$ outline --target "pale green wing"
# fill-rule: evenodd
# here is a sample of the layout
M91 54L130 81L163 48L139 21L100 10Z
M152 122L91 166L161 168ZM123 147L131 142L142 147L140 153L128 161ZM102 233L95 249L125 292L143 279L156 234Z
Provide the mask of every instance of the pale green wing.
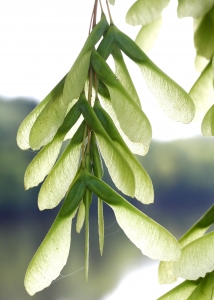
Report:
M206 275L200 282L197 287L193 292L188 299L189 300L213 300L214 298L214 272L211 273Z
M106 136L100 134L95 132L99 147L103 158L108 169L110 175L113 181L117 188L123 192L125 194L129 196L134 197L135 191L135 180L133 172L129 164L126 160L122 155L122 154L115 146L112 141L110 143L110 139L107 139Z
M187 300L190 298L188 298L191 294L196 288L198 284L198 282L196 281L191 281L187 280L185 281L174 288L162 296L157 299L158 300Z
M71 109L68 113L64 120L62 125L59 128L53 140L41 149L31 162L26 170L24 180L25 189L32 188L30 187L37 186L41 182L42 182L46 175L48 175L52 168L59 154L63 140L65 136L69 130L76 122L81 114L78 108L79 103L77 102Z
M69 103L71 106L79 96L83 89L86 79L87 79L91 53L92 49L108 27L108 24L104 15L103 15L101 20L94 28L85 43L81 51L68 74L65 81L63 92L61 91L55 99L50 101L43 110L32 127L30 135L30 145L32 149L37 149L51 141L57 130L62 123L67 111Z
M213 78L214 76L214 55L212 58L212 66Z
M195 113L195 107L193 102L191 98L185 90L169 77L160 69L154 64L151 62L148 64L138 64L140 68L146 82L151 92L155 97L163 111L168 117L177 122L181 122L185 124L189 123L193 120Z
M62 269L65 265L67 261L68 256L70 247L71 233L71 222L73 217L75 216L76 210L84 194L85 190L85 183L84 176L78 173L71 185L65 200L61 208L59 213L45 238L35 254L29 265L26 273L25 278L24 284L27 291L30 295L34 295L37 292L42 290L47 287L59 276Z
M214 17L214 5L209 12L205 15L199 19L194 19L194 44L196 49L197 55L203 56L209 60L211 59L214 53L214 21L213 23Z
M152 22L159 17L162 12L163 9L168 5L169 1L170 0L137 0L131 7L127 13L126 17L126 21L128 24L135 25L145 25Z
M149 176L142 166L136 158L131 152L121 137L118 131L109 115L104 111L100 105L98 100L95 101L94 110L106 132L110 137L113 141L116 146L123 156L128 162L133 172L135 179L135 197L144 204L148 204L154 202L154 192L152 182Z
M214 1L212 0L205 0L201 1L195 0L178 0L178 4L177 13L179 18L187 17L200 18L210 10L214 3Z
M181 256L179 261L173 263L173 271L176 276L187 279L194 280L198 279L200 277L204 277L208 272L212 272L214 269L214 258L213 254L214 240L214 232L211 232L193 241L185 246L181 251Z
M205 115L203 120L202 123L201 127L201 131L204 137L205 136L213 136L214 134L214 103L210 108Z
M106 98L105 96L101 95L102 103L105 108L105 109L111 117L113 121L121 136L131 151L132 153L140 155L146 155L148 151L149 147L150 146L145 146L143 142L132 142L129 138L123 131L121 127L116 114L111 103L110 98Z
M51 228L40 246L34 256L30 263L26 272L24 283L25 287L27 291L31 296L47 287L59 276L62 269L65 265L67 261L68 256L70 247L71 233L71 222L74 214L66 218L63 218L58 215Z
M117 28L115 26L115 41L119 48L135 62L137 63L140 68L148 86L150 90L156 98L160 106L167 116L175 121L178 121L184 123L190 123L194 117L195 111L195 107L193 102L190 96L186 93L182 87L181 87L161 70L160 70L136 44L135 42Z
M59 154L63 140L63 136L61 135L56 135L53 140L49 143L42 149L39 152L34 158L28 166L25 172L24 179L24 185L26 190L32 187L37 185L44 180L45 176L47 176L51 170Z
M177 281L177 277L174 275L173 270L173 261L161 261L159 265L158 272L158 283L161 284L171 284Z
M94 50L92 53L91 60L92 66L94 70L105 84L107 85L110 95L112 106L122 129L132 142L138 143L142 143L146 147L148 147L151 140L152 134L152 129L149 120L136 102L131 98L129 94L109 67L103 58Z
M180 256L180 248L178 243L176 239L164 228L132 205L108 186L104 182L89 174L86 179L86 184L91 191L104 200L113 210L115 214L117 221L119 225L123 230L129 239L141 250L143 254L153 259L157 259L169 261L172 260L178 260Z
M213 103L214 92L213 91L213 74L212 69L211 62L210 62L203 71L197 80L191 88L189 92L190 97L193 99L196 109L196 113L194 119L194 120L199 121L197 120L202 121L203 118L208 109L210 108Z
M38 197L38 205L40 210L53 208L58 205L58 204L62 199L65 195L72 181L76 174L79 164L80 154L80 150L83 138L85 124L83 123L70 142L57 162L54 166L46 179L40 189Z
M191 242L204 235L204 234L214 222L214 205L212 205L209 209L192 227L179 239L179 243L181 247L182 248ZM173 263L171 262L161 262L159 266L158 273L158 277L159 283L163 284L167 284L175 282L177 278L175 276L173 272Z
M91 52L89 51L85 53L81 51L73 66L67 75L64 87L64 91L59 94L54 100L49 102L48 104L39 116L33 126L30 135L30 144L32 149L37 149L51 141L53 137L62 123L65 117L68 107L69 103L74 105L76 97L78 98L84 86L85 81L88 75L88 70ZM72 85L76 87L76 89L66 92L67 88L68 82Z
M83 226L85 219L85 206L83 202L84 201L82 201L79 206L78 214L77 217L76 226L76 230L79 234Z
M212 205L209 209L184 235L179 239L179 243L182 248L191 242L200 237L204 235L204 234L214 222L214 205Z
M52 99L57 98L58 96L59 91L61 91L64 85L65 77L67 76L65 76L46 97L42 100L22 122L18 130L17 137L17 143L20 148L24 150L29 149L30 147L29 141L29 137L31 129L37 118L45 107L51 100Z
M138 34L135 40L136 44L146 53L151 50L156 40L161 27L162 22L162 18L160 17L154 20L154 21L143 26L142 27L138 33Z
M115 46L112 51L112 55L114 59L115 67L115 74L119 79L122 84L128 92L134 101L141 107L141 103L138 95L131 77L124 61L123 56L120 50Z
M85 99L81 108L82 113L87 124L95 133L102 156L108 169L110 175L113 181L117 188L127 195L133 197L135 190L135 181L133 172L125 158L121 154L110 138L107 134L96 115L94 111Z

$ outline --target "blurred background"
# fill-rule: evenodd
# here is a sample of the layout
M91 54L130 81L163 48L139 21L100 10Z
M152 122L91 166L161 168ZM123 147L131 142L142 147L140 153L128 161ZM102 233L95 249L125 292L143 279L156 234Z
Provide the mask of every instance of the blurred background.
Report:
M32 99L20 98L8 100L1 97L0 102L0 238L0 260L1 264L0 279L0 299L9 300L27 300L31 298L24 289L23 282L26 269L31 259L50 227L58 211L58 207L53 210L40 212L37 207L37 201L38 187L24 192L23 181L24 171L35 154L30 151L21 151L16 144L16 134L18 126L25 116L33 109L36 104ZM144 157L139 159L151 177L155 190L155 204L146 206L133 199L128 199L140 209L168 229L178 238L213 204L214 186L213 182L214 174L214 144L212 139L205 139L201 137L193 137L195 138L164 142L153 141L149 153ZM94 198L90 214L90 261L89 282L85 284L84 273L84 232L77 234L73 225L71 248L68 263L61 273L64 278L57 281L45 290L32 297L37 300L61 300L72 299L76 300L87 299L101 299L116 288L121 278L131 270L139 267L146 268L152 261L143 256L140 250L133 245L119 228L110 209L105 205L105 244L103 258L100 257L98 246L97 221L97 206ZM106 175L105 180L111 183L110 178ZM142 296L145 288L142 281Z
M23 180L25 169L36 153L19 149L16 144L16 133L21 122L30 111L36 106L67 72L78 54L86 37L92 9L93 1L80 0L76 2L68 0L55 0L21 1L2 0L0 14L0 38L2 42L0 53L0 256L0 300L27 300L31 299L24 289L23 281L28 264L56 217L59 207L53 210L40 212L37 206L37 198L39 187L24 191ZM199 129L192 131L191 125L185 126L172 122L165 118L143 84L142 78L134 68L132 74L143 102L143 107L153 126L154 137L147 156L138 158L151 177L155 191L155 203L147 207L132 199L127 199L140 209L165 227L178 238L213 204L214 186L214 142L212 138L201 138ZM157 283L157 264L147 258L128 240L115 221L112 211L105 205L105 243L103 257L99 255L97 227L97 204L94 198L90 213L90 260L89 281L85 284L84 271L84 230L79 235L75 231L75 219L73 225L71 247L68 263L62 271L61 277L47 289L32 297L36 300L83 300L111 300L120 298L121 294L114 294L115 290L122 289L123 299L136 299L154 300L158 297L151 293L158 289L157 295L161 296ZM192 38L192 23L189 19L176 20L176 1L172 0L164 12L164 20L160 34L149 56L169 75L188 91L198 76L194 69L194 48ZM124 24L125 13L134 0L117 0L112 12L116 25L134 38L138 30ZM106 169L105 181L112 185ZM124 286L119 286L124 277Z

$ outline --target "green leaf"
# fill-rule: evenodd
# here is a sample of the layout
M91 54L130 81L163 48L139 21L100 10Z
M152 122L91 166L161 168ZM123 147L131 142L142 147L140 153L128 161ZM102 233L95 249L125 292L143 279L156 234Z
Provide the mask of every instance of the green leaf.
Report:
M211 62L210 62L203 71L199 77L190 90L189 94L190 96L193 100L196 108L196 112L194 120L201 121L207 111L213 103L213 98L214 94L213 89L213 74L212 69Z
M206 275L200 282L197 287L193 292L188 299L189 300L209 300L213 299L214 295L213 293L214 291L214 272L211 273Z
M204 137L205 136L214 136L214 105L212 105L205 115L203 120L202 123L201 127L201 131Z
M151 50L156 40L161 27L162 22L162 18L160 17L154 20L154 21L143 26L142 27L138 33L138 34L135 40L136 44L146 53Z
M58 204L62 199L67 191L77 171L79 164L80 150L83 138L84 131L85 125L83 122L82 124L71 140L69 144L66 148L61 156L51 171L41 187L38 198L38 205L40 210L46 209L50 209L58 205Z
M108 0L111 5L114 5L115 4L115 0Z
M109 90L111 99L112 106L116 114L121 127L124 132L129 138L133 142L138 143L142 143L146 147L148 147L151 140L152 132L151 126L149 120L136 102L131 98L129 94L109 67L103 58L94 50L92 53L91 60L92 66L94 70L101 79L107 86ZM132 121L135 120L135 122Z
M128 24L135 25L145 25L152 22L157 18L159 17L162 12L163 9L169 4L169 0L137 0L131 7L127 13L126 17L126 21Z
M65 76L43 100L35 107L32 111L23 121L20 126L18 130L17 137L17 143L20 148L24 150L28 149L30 148L29 139L30 132L36 120L40 114L49 102L58 97L59 92L62 90L66 76Z
M49 286L53 280L54 280L59 276L62 269L65 265L67 261L68 256L70 247L71 233L71 221L75 214L73 214L66 218L63 218L58 215L52 226L49 231L42 243L35 254L28 267L25 277L24 284L27 291L31 296Z
M213 0L205 0L201 1L195 0L178 0L178 4L177 13L179 18L188 17L199 18L206 14L211 8L213 6L214 2Z
M108 169L110 175L114 183L117 187L119 189L124 193L132 197L134 196L135 188L135 182L134 175L127 161L121 154L110 138L107 134L93 110L85 99L81 108L82 113L87 124L95 133L102 156Z
M194 117L195 111L195 107L193 102L189 95L185 92L183 88L181 87L152 62L144 52L138 47L134 41L115 27L115 39L117 44L120 49L134 61L137 63L141 70L149 88L156 98L160 106L167 116L175 121L178 121L184 123L190 123Z
M197 54L198 55L203 56L209 60L211 59L214 53L214 5L213 8L205 15L200 19L196 19L194 23L194 42Z
M113 122L109 115L105 111L100 105L98 100L95 101L94 110L106 132L110 137L113 141L116 146L121 153L123 157L125 157L129 164L133 172L135 179L135 197L144 204L148 204L154 202L154 192L152 183L150 177L136 158L131 152L128 147L123 140Z
M198 284L198 281L193 281L187 280L185 281L174 288L162 296L157 299L158 300L186 300L190 298L188 298L191 294L196 288Z
M182 248L191 242L204 235L204 234L214 222L214 205L212 205L208 210L191 228L179 239L179 243L181 247ZM173 271L173 263L171 262L161 262L159 266L158 275L158 277L159 283L163 284L167 284L175 282L177 279L174 274Z
M213 255L214 239L214 232L211 232L193 241L182 248L181 253L181 257L178 261L173 263L173 269L175 276L191 280L195 280L206 275L206 273L214 271L214 259Z
M118 47L114 46L112 53L115 65L115 74L120 81L124 87L128 92L134 101L141 107L141 103L138 95L131 77L124 61L123 56L121 52Z
M113 190L106 184L92 175L88 174L86 178L86 183L89 189L99 197L105 201L113 210L115 214L117 221L119 225L123 230L129 239L141 250L143 254L153 259L157 259L169 261L170 260L175 260L179 259L180 255L180 248L178 243L176 239L164 228L139 210L132 205L122 197Z
M82 201L79 206L78 214L77 217L76 226L76 230L79 234L83 226L85 219L85 207L83 201Z

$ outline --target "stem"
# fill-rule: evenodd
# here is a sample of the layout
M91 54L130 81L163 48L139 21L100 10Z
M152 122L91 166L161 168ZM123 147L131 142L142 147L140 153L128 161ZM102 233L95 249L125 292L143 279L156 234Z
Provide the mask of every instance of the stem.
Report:
M85 197L85 273L86 283L88 279L89 263L89 217L90 199L91 195L89 190L87 189L86 188Z
M108 2L108 0L106 0L106 3L108 11L110 22L110 24L114 24L113 21L111 14L110 9Z
M89 33L89 35L92 29L96 24L97 11L98 1L99 0L95 0L95 1L92 13L91 20L90 19ZM103 12L102 8L101 9Z
M101 1L102 0L99 0L100 7L101 9L101 13L104 13L103 7Z
M96 73L94 73L94 80L95 94L95 99L98 98L98 87L99 79Z
M87 130L87 124L85 127L83 139L82 146L82 167L84 170L85 166L85 152L84 149L85 151L85 147L84 143L86 138Z

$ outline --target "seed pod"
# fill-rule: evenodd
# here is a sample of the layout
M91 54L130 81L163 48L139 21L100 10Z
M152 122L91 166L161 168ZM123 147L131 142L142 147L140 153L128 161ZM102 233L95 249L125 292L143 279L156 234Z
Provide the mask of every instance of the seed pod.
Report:
M87 188L86 188L83 200L85 207L85 277L86 281L88 280L89 264L89 212L90 206L92 199L92 192Z
M103 166L100 152L97 145L96 138L94 132L92 132L91 135L91 148L90 146L91 153L93 164L93 170L94 174L97 178L102 179L102 178L104 174Z
M178 260L180 256L180 248L178 243L174 236L173 236L163 227L150 218L132 205L112 189L105 183L94 176L88 173L85 178L87 187L94 193L99 197L105 201L113 210L115 214L117 221L119 225L123 230L129 239L141 250L143 254L153 259L158 259L166 261L174 260ZM154 240L159 242L154 244Z
M81 201L85 193L86 186L85 183L84 174L81 172L79 176L73 181L66 196L65 200L59 214L62 217L67 217L70 215L72 215L77 208Z
M141 143L148 148L150 141L151 141L152 131L150 123L148 119L137 103L131 98L129 94L109 67L103 58L98 54L96 50L92 50L91 63L94 70L108 88L110 93L111 103L114 110L116 114L122 130L129 138L132 142ZM135 120L135 122L132 121Z
M149 204L154 202L154 192L152 182L149 176L142 166L127 146L120 135L112 120L105 110L101 106L98 99L97 99L94 106L94 110L98 118L106 131L110 137L114 142L115 145L129 164L133 172L135 179L135 197L140 201L145 204Z
M114 46L114 29L113 25L110 25L107 32L99 45L97 49L97 51L103 58L103 59L107 60L107 59L111 53Z
M101 152L107 167L110 175L116 186L124 193L132 197L134 196L135 186L134 175L128 163L121 154L115 146L104 129L91 106L90 106L86 100L82 102L81 111L88 126L95 132Z

